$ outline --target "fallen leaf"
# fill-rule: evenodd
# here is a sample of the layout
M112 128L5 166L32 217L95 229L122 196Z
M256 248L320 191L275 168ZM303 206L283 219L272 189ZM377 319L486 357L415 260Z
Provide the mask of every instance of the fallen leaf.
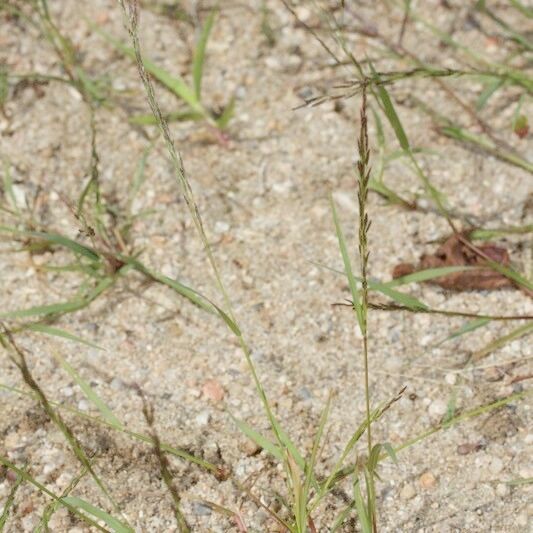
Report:
M426 269L451 266L467 266L476 267L475 270L471 270L449 274L429 281L446 289L461 291L472 290L490 290L513 287L513 282L503 275L486 266L486 260L468 247L463 241L468 238L467 234L458 235L453 234L432 254L423 255L418 265L403 263L396 266L393 271L393 278L395 278ZM475 247L490 259L504 266L508 266L510 262L509 254L506 249L489 242Z

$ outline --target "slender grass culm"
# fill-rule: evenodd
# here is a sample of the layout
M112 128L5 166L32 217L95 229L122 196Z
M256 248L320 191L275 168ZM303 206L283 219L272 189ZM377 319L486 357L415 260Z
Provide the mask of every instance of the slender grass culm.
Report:
M367 100L366 90L368 84L364 82L362 88L362 101L360 115L361 122L358 143L359 159L357 163L359 220L358 244L360 261L361 279L361 296L358 315L360 329L363 337L363 350L367 435L368 457L369 462L372 455L372 441L370 399L369 378L368 343L368 286L367 271L369 254L368 245L368 234L370 227L370 221L366 209L366 205L368 197L370 174L369 160L370 156L368 143ZM367 501L368 511L368 516L373 531L377 532L377 527L374 498L370 496L374 494L374 474L372 469L365 469L368 497Z

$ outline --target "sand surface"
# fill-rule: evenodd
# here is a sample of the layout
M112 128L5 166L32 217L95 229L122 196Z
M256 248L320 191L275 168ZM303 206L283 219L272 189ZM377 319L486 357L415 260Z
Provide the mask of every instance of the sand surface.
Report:
M360 98L295 110L307 98L325 93L354 74L349 65L336 66L320 45L277 0L264 2L276 41L271 46L262 30L262 2L252 1L222 3L208 46L203 86L205 103L217 109L235 95L235 113L224 144L203 123L173 122L170 128L184 161L210 242L263 387L284 428L307 455L329 393L333 393L332 407L317 473L326 474L365 415L361 338L351 309L331 305L350 297L345 278L325 267L343 270L327 195L333 194L356 263L357 215L355 170ZM238 486L244 484L267 506L279 510L276 491L286 496L282 467L241 434L230 414L270 436L268 423L241 350L225 324L165 287L130 272L86 309L61 318L55 325L103 347L103 351L32 331L16 335L34 377L50 399L97 417L99 412L54 356L67 360L129 430L149 434L136 385L154 407L156 431L162 441L230 470L225 481L170 454L169 463L191 531L239 531L234 521L208 507L206 500L240 513L249 531L282 531L263 509ZM531 400L525 398L437 433L398 454L398 464L384 460L378 490L380 531L526 532L531 524L531 485L507 483L532 477ZM473 366L462 366L468 355L523 323L493 322L469 335L439 343L468 320L434 315L371 311L369 317L372 404L388 401L406 386L406 392L374 428L375 440L398 446L439 423L451 408L459 413L527 389L531 381L530 340L527 336L506 344ZM91 134L87 107L73 87L52 81L41 86L12 86L0 120L0 153L11 174L21 208L38 196L37 218L46 228L89 244L67 204L75 203L89 176ZM416 158L455 211L485 228L531 223L531 173L438 135L429 117L409 102L412 95L476 133L480 128L432 80L410 79L391 88L412 146L425 149ZM149 111L134 63L116 52L90 25L91 21L121 40L127 39L120 8L111 0L80 1L50 1L51 16L77 46L85 71L109 88L110 99L95 112L101 188L105 201L125 209L132 179L156 129L132 127L127 118ZM151 211L132 227L132 242L145 264L223 303L160 138L147 156L144 181L133 203L133 212ZM92 456L93 465L135 531L177 531L171 502L151 446L68 411L60 412ZM412 212L390 204L373 192L370 196L370 279L387 282L396 263L415 262L450 232L446 222L433 208L411 166L401 157L388 163L384 182L407 198L418 196L422 209ZM3 388L0 392L0 454L22 468L59 495L82 470L57 427L47 418L36 400ZM22 243L2 237L0 306L5 312L72 299L80 283L79 274L45 270L44 265L67 265L73 257L60 249L43 254L13 253ZM11 74L64 74L52 48L27 21L0 14L0 60ZM140 38L145 53L161 66L190 80L190 51L195 39L193 26L143 8ZM433 308L513 315L533 314L533 301L519 290L449 292L435 286L412 284L403 289ZM494 22L479 16L481 32L458 1L449 9L434 0L417 3L417 12L495 62L506 55L505 43L493 43ZM498 136L531 160L532 141L514 136L510 124L519 91L508 87L497 94L480 114ZM459 53L442 44L420 24L409 23L402 44L436 67L465 68ZM25 482L18 491L5 531L34 531L49 500ZM402 19L402 10L367 1L358 13L368 25L396 42ZM357 58L376 57L380 71L412 68L407 61L383 59L383 48L373 38L351 33L348 43ZM327 531L352 494L349 481L313 514L318 531ZM531 243L526 234L502 238L518 271L531 273ZM61 507L49 521L50 531L88 532L85 524ZM84 476L72 493L115 514L90 477ZM20 373L4 351L0 359L1 384L28 392ZM480 79L458 78L445 81L467 101L474 102L482 89ZM313 2L302 3L297 14L311 27L326 27ZM503 7L497 12L518 30L527 29L527 19ZM179 102L160 85L156 91L164 111L175 111ZM0 505L4 504L13 485L13 477L0 470ZM378 162L375 122L370 119L371 164ZM385 124L387 154L399 149L392 129ZM13 217L3 212L0 223L13 226ZM530 99L521 112L532 117ZM357 531L352 522L339 531ZM363 24L348 15L346 24Z

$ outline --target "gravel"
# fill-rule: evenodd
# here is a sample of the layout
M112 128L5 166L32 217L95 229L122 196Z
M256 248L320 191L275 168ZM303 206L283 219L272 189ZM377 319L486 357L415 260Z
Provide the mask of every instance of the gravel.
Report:
M280 421L300 450L309 455L323 408L331 392L332 405L317 470L324 476L364 417L362 339L349 308L332 306L350 297L345 279L325 267L343 269L327 199L332 192L351 250L357 249L357 205L354 172L359 99L296 110L302 95L315 95L354 75L348 68L333 68L329 56L277 1L266 1L277 40L271 48L261 30L261 1L222 4L207 50L203 97L216 109L236 94L236 108L226 147L203 123L173 123L170 128L184 159L213 250L263 386ZM169 463L192 531L237 531L234 519L212 509L207 501L239 513L249 530L276 531L274 521L236 483L253 485L251 492L272 508L279 504L273 492L285 493L283 467L237 429L230 414L271 438L268 424L242 352L225 325L162 286L146 285L133 273L83 311L62 318L56 325L103 347L104 351L33 332L17 335L33 375L49 398L95 417L100 413L52 356L59 353L88 382L129 430L146 434L156 431L162 442L223 466L230 475L217 477L169 454ZM380 531L487 531L526 532L531 517L532 484L514 482L531 476L531 403L526 399L441 430L398 454L398 463L383 461L378 488ZM397 446L441 423L452 407L457 414L528 388L531 371L529 338L517 339L479 361L477 369L462 366L468 355L512 329L505 323L492 323L465 336L441 342L466 322L461 318L369 311L371 396L375 406L407 390L374 428L375 439ZM38 216L54 231L83 240L66 200L75 203L89 176L90 144L89 115L76 90L53 82L11 90L0 117L0 153L12 172L17 207L39 195ZM530 174L438 135L424 114L408 106L407 94L417 93L442 114L473 124L430 80L409 80L390 89L401 103L397 109L413 146L434 150L416 156L452 207L489 227L526 224L531 190ZM134 65L117 54L85 21L93 20L118 38L128 38L116 2L104 0L83 3L60 0L49 3L53 18L78 46L87 73L112 83L118 101L95 111L102 191L106 199L127 199L130 180L148 143L145 134L128 124L129 115L148 112ZM202 249L181 197L162 143L158 140L146 163L146 180L134 202L134 210L155 212L134 222L133 243L147 265L187 284L222 305ZM60 411L93 458L98 473L136 531L175 531L172 499L161 479L157 459L147 444L64 410ZM59 495L82 469L61 434L31 397L0 389L0 454L21 466ZM432 210L407 211L370 194L368 209L371 217L369 270L373 281L387 281L396 263L415 262L449 232L446 222ZM43 270L44 264L65 265L72 259L60 251L38 255L10 252L21 245L2 241L0 306L6 311L62 301L76 293L78 276ZM0 61L12 73L42 72L64 75L50 46L23 22L1 12ZM192 27L144 9L141 21L141 42L147 54L172 73L188 75ZM453 293L427 284L402 288L431 306L477 313L533 314L532 300L520 291ZM437 0L415 6L440 28L456 27L456 37L496 61L505 56L505 46L492 46L490 39L468 24L467 5L448 10ZM49 500L25 483L18 491L6 531L33 531ZM531 139L519 139L510 131L512 87L496 93L483 114L497 135L525 154ZM456 66L456 54L411 22L403 44L434 65ZM368 2L359 10L362 22L396 40L403 13ZM424 191L409 165L395 158L385 171L386 183L409 198ZM71 493L114 513L94 483L85 475ZM319 531L325 531L346 504L338 494L314 516ZM504 239L518 268L525 272L531 260L523 235ZM49 523L52 531L86 532L86 526L60 508ZM27 391L17 368L7 357L0 358L0 383ZM447 81L470 101L480 92L479 81L462 78ZM374 54L368 37L357 36L349 39L357 57ZM154 429L146 426L138 386L154 408ZM16 480L0 470L0 503L6 500ZM311 26L322 23L311 4L300 6L300 16ZM177 101L161 87L156 88L164 110L176 110ZM371 163L377 165L375 125L370 117ZM510 27L524 29L526 21L505 11ZM388 154L396 149L393 131L385 125ZM1 212L0 225L13 224L12 218ZM387 60L377 64L382 69L398 67ZM532 114L527 100L521 112ZM350 497L351 484L340 486Z

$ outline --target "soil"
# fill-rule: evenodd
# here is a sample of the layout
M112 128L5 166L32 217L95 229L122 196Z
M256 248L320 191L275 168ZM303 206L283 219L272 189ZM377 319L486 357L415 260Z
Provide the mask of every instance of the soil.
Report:
M321 45L278 0L222 3L207 47L203 99L215 110L235 96L235 111L225 143L202 122L173 122L170 129L183 158L210 242L260 379L277 416L300 450L309 455L321 413L331 393L333 403L316 472L326 474L365 415L362 340L351 308L331 305L350 298L346 279L330 269L343 270L329 203L332 193L355 261L357 248L356 143L359 126L359 97L300 108L306 98L339 91L334 87L355 77L351 65L336 66ZM270 438L269 425L241 350L225 324L165 287L131 272L84 310L65 316L54 325L103 347L97 349L31 331L16 335L33 375L49 399L97 417L98 411L58 362L58 355L75 368L129 430L148 434L155 430L163 442L226 468L225 480L174 456L167 456L184 514L192 532L240 531L234 519L216 511L209 501L239 514L249 531L282 531L257 501L284 514L277 493L287 496L281 466L240 432L231 417L243 420ZM382 463L377 490L380 532L526 532L532 523L532 417L530 396L439 431ZM368 317L372 405L390 400L405 386L403 395L374 427L374 439L397 446L439 424L450 412L460 413L530 388L532 371L530 340L525 336L508 343L472 365L464 366L468 356L525 322L496 322L454 339L441 342L467 322L466 318L371 310ZM13 181L19 208L38 200L35 217L50 230L89 244L71 210L89 177L91 150L90 115L77 90L61 82L17 83L10 80L10 90L0 117L0 152ZM484 228L531 224L531 176L527 171L440 135L429 117L408 99L414 94L442 114L479 134L479 126L430 79L411 78L389 87L412 147L422 148L416 159L452 208L460 225L467 219ZM126 42L128 36L118 4L110 0L83 1L50 1L51 18L75 45L85 71L107 88L108 99L94 113L102 195L107 202L125 208L136 168L157 129L132 126L127 119L149 111L134 63L116 52L93 25ZM133 203L133 212L150 211L132 227L132 243L146 265L222 302L160 137L147 157L144 182ZM62 415L92 457L93 466L135 531L177 531L171 496L163 481L151 446L63 409ZM5 387L29 391L5 350L0 358L0 455L23 468L55 494L61 494L82 469L56 426L45 415L36 400ZM419 210L407 210L370 193L369 273L373 281L389 281L395 264L414 263L449 235L449 226L432 206L406 158L394 158L385 169L385 183L406 198L417 198ZM7 236L2 239L0 305L4 312L73 299L80 282L79 274L46 270L45 265L66 265L73 257L57 248L32 255ZM492 61L502 61L510 44L493 38L500 29L492 20L472 11L475 2L416 2L416 12ZM195 32L192 25L143 6L140 37L144 53L162 67L189 80ZM0 61L10 75L32 73L65 76L54 49L30 23L1 12ZM402 289L434 308L506 315L532 315L532 298L515 288L453 292L438 286L412 284ZM510 126L520 92L507 86L494 95L480 114L500 139L531 160L531 137L518 138ZM402 45L435 67L468 68L468 60L411 19L407 24ZM363 2L355 18L348 13L346 23L397 41L404 13L391 2ZM49 500L27 482L18 489L5 531L34 531ZM374 37L351 32L347 41L356 58L374 57L379 71L410 69L408 61L385 59ZM353 493L348 480L313 516L317 530L327 532ZM531 243L527 234L499 238L518 271L531 274ZM70 493L118 516L87 474ZM88 532L87 525L60 507L49 521L50 531ZM445 80L466 101L474 102L483 87L479 78L459 77ZM299 4L296 14L311 28L327 27L313 1ZM515 10L499 5L494 9L517 31L526 31L528 21ZM14 484L12 472L0 471L0 506L5 504ZM160 85L156 92L164 111L174 111L181 104ZM138 387L154 408L154 430L147 426ZM376 166L379 156L372 113L370 121L371 164ZM398 149L393 130L385 124L387 154ZM524 100L521 113L532 117L531 101ZM13 217L3 212L0 224L13 226ZM339 531L358 531L356 522L348 522ZM273 30L274 42L269 42L265 19Z

